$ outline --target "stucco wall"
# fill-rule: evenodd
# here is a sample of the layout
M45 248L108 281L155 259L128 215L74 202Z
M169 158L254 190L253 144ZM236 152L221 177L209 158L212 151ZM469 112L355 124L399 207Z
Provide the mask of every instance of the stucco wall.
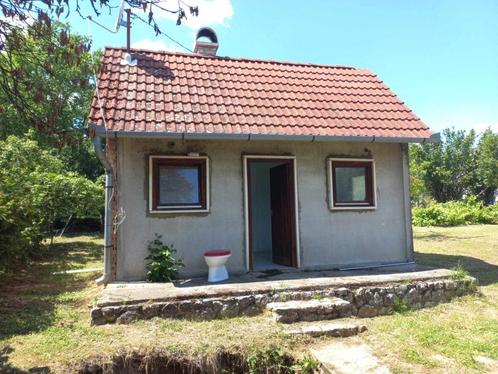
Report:
M227 267L233 273L245 273L245 227L244 223L243 154L296 155L300 252L301 268L315 268L384 263L405 261L411 257L411 250L406 235L402 148L400 144L377 143L234 141L134 139L119 139L119 206L125 210L126 218L119 228L118 237L118 280L144 279L145 273L146 246L156 233L162 234L164 242L175 245L186 266L180 275L187 276L206 274L207 270L202 254L205 249L216 248L228 248L233 251ZM197 151L210 157L210 213L149 215L147 211L148 188L147 167L147 155L152 154L184 154ZM327 197L328 193L326 163L327 156L346 156L359 157L369 155L375 159L377 194L377 209L372 211L330 211Z

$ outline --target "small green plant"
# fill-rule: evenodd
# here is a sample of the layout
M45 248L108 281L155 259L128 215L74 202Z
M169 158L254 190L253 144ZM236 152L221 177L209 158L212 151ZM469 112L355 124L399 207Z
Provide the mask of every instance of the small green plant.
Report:
M287 372L291 369L291 358L280 348L275 347L273 348L269 348L265 350L257 350L248 355L246 360L250 374L276 373Z
M399 297L395 297L393 305L391 309L393 313L402 314L403 314L409 311L410 309L408 305L401 299Z
M448 279L455 280L461 280L467 278L469 275L468 271L464 269L460 262L458 262L458 264L452 269L452 273L448 276Z
M149 242L148 248L149 254L145 259L149 261L146 268L147 271L146 276L147 280L151 282L164 282L172 280L180 268L185 267L182 261L174 257L176 251L173 247L164 245L161 239L161 236L156 233L153 241Z
M288 301L288 295L286 294L280 294L279 296L279 300L280 302L284 302Z
M312 296L311 298L314 300L322 300L324 298L323 294L319 293L320 292L315 292Z
M311 355L307 354L305 354L296 364L291 367L292 371L299 373L308 374L312 373L316 370L317 370L320 364L320 362L315 358Z
M280 284L281 285L273 286L272 287L269 293L271 297L272 296L273 296L280 292L284 291L285 289L285 287L284 286Z

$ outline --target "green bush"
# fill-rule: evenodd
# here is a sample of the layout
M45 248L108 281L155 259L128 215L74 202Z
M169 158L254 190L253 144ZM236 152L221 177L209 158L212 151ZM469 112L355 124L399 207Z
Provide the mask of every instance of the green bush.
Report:
M460 201L451 201L444 203L433 203L425 207L414 207L412 211L412 221L415 226L452 226L470 224L498 224L498 204L485 206L474 197L470 197Z
M4 141L0 141L0 275L18 262L30 259L39 251L43 239L54 236L54 222L67 220L71 215L84 216L97 216L104 203L103 186L99 183L93 182L78 174L63 171L62 162L54 155L38 146L37 141L11 136Z
M146 268L147 271L146 276L147 280L153 282L164 282L171 281L174 277L179 269L183 267L184 265L182 261L174 257L176 250L171 246L164 245L159 234L155 234L155 239L149 243L148 248L149 254L146 258L149 262Z

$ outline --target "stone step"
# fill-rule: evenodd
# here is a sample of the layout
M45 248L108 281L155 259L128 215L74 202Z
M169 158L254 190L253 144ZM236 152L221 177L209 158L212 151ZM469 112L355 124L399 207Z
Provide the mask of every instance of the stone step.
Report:
M337 318L348 317L352 315L352 306L349 302L342 299L333 297L334 298L325 298L317 300L294 300L290 301L269 303L266 307L271 311L276 321L283 323L292 323L302 321L306 321L310 322L315 321L337 319Z
M313 337L325 336L336 337L347 337L357 335L367 330L366 325L358 325L350 323L326 322L314 322L312 323L307 323L296 326L291 325L285 332L290 335L305 335Z
M325 345L318 347L310 348L311 353L320 363L320 367L321 373L328 374L355 374L359 373L366 374L391 374L389 368L381 363L379 359L375 356L369 347L361 343L354 343L337 340L332 340Z

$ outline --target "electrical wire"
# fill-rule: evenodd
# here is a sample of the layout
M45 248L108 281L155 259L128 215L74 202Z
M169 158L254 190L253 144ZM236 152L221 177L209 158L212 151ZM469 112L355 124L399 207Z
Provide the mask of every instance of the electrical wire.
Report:
M193 51L180 42L170 36L162 31L158 29L157 30L158 34L163 35L170 40L187 51L191 53L193 53ZM150 26L150 25L146 20L141 17L137 15L132 13L133 18L140 20L142 22L148 26Z

